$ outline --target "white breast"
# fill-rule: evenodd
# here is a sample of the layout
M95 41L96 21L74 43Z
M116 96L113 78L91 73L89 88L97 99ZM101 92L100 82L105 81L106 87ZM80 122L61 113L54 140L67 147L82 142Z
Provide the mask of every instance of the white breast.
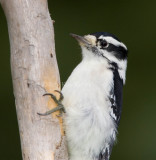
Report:
M112 119L109 114L110 101L108 101L108 97L111 87L113 84L113 74L111 70L107 69L108 65L106 61L101 61L97 60L89 61L83 60L75 69L67 81L65 85L62 90L64 97L63 104L66 108L65 123L66 134L69 148L69 151L71 155L70 160L92 160L92 155L98 155L100 150L103 148L105 143L110 141L110 136L114 130L115 126Z

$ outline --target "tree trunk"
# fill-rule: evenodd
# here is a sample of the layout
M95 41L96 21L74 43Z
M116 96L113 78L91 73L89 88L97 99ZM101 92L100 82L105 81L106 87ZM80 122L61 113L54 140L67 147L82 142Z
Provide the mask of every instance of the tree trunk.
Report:
M53 101L48 97L43 97L42 95L47 92L56 94L52 91L60 89L60 82L58 69L55 52L54 35L53 25L49 13L48 9L47 0L0 0L0 2L5 13L7 19L9 35L10 39L11 59L11 67L13 84L16 107L19 127L23 160L67 160L67 153L65 141L65 138L63 134L62 123L62 119L58 119L56 115L57 113L45 117L41 117L36 113L38 112L42 113L56 106ZM57 98L59 96L57 93Z

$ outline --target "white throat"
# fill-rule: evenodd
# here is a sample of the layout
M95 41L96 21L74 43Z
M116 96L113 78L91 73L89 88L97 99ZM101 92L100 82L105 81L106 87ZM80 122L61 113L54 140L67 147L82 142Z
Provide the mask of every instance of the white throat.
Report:
M106 63L108 66L107 62L108 64L108 60L112 62L115 62L118 66L119 67L118 71L120 76L123 80L124 85L125 83L126 77L127 61L128 60L120 60L118 59L114 56L108 52L107 51L103 51L103 53L104 57L101 56L103 55L99 56L94 54L96 53L93 53L89 50L84 47L82 47L82 52L83 60L86 61L98 61L100 63Z

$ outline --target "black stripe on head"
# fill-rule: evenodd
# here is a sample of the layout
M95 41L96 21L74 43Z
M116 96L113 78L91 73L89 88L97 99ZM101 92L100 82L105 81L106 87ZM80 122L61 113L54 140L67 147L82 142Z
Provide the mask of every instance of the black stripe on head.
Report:
M102 43L102 42L106 41L102 39L99 39L100 36L107 37L111 37L119 42L121 42L116 36L110 33L106 32L97 32L95 33L89 34L95 36L97 40L97 42L100 41L101 49L105 50L112 53L114 56L120 60L122 60L127 59L128 51L125 47L119 45L119 46L114 45L111 43L110 42L108 47L101 47L103 46Z
M104 49L108 51L108 52L112 52L116 58L120 59L121 60L127 59L128 54L128 50L125 48L121 46L116 46L110 43L108 47Z
M91 34L89 34L95 36L97 39L101 36L108 37L112 37L118 41L121 42L116 36L110 33L106 32L96 32Z

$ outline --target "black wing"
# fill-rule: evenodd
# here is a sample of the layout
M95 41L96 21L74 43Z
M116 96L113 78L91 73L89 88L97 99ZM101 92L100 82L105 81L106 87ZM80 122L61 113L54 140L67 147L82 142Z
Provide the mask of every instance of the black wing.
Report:
M109 99L110 99L112 112L113 112L113 116L112 116L117 124L119 123L121 115L122 108L123 94L123 80L120 76L118 71L118 67L116 63L115 65L113 62L113 68L111 68L113 72L113 75L114 85L111 91Z
M120 120L122 107L123 95L123 80L120 76L118 71L118 67L116 63L111 63L111 66L113 67L109 68L113 71L113 78L114 84L112 90L110 91L110 95L109 99L111 103L111 110L110 114L116 123L117 125L115 126L118 126ZM114 138L113 137L111 142L110 140L110 142L107 146L107 147L103 149L99 156L98 160L109 160L113 146L114 142ZM115 130L114 132L116 132Z
M102 151L99 155L99 156L98 160L109 160L110 156L112 151L113 143L111 143L107 145Z

